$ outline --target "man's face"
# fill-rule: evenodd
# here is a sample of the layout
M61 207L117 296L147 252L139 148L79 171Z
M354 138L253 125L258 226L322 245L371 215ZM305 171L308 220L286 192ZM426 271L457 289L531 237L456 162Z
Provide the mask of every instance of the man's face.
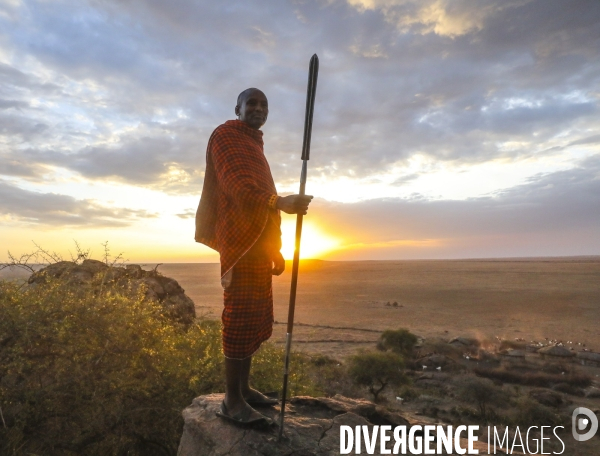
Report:
M268 114L268 101L265 95L260 91L256 90L249 93L242 101L241 105L235 106L235 113L239 116L239 120L243 121L253 128L258 130L265 124Z

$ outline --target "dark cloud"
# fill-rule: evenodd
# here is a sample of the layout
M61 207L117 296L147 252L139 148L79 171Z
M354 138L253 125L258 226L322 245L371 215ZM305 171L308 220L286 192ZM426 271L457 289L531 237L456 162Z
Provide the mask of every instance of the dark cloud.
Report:
M135 210L124 208L109 208L90 200L79 200L71 196L52 193L42 193L26 190L15 186L7 182L0 181L0 214L12 216L20 222L28 224L65 227L72 226L85 228L112 227L125 227L142 218L153 218L157 215L141 210Z
M33 179L34 178L38 179L42 177L43 173L46 171L44 167L35 162L28 161L21 156L4 156L0 153L0 175L1 175Z
M204 147L212 128L232 116L237 93L249 86L261 87L270 99L271 115L265 128L266 146L277 180L285 182L298 176L294 166L301 144L307 60L314 51L322 57L313 138L314 162L330 177L348 175L367 177L420 152L438 160L466 163L561 152L567 146L592 144L580 142L598 130L598 88L600 84L600 4L595 0L565 2L560 0L507 1L381 2L385 6L364 10L341 0L324 2L194 2L122 1L52 2L29 0L3 20L7 52L32 58L39 65L29 66L26 59L0 64L0 110L4 107L1 132L14 154L19 148L51 149L65 157L45 157L94 180L109 178L179 192L197 192ZM164 177L173 166L190 174L177 185ZM523 143L521 147L503 148L504 142ZM427 15L435 7L438 16ZM32 106L31 99L44 101Z
M47 125L34 119L19 115L4 114L0 112L0 135L12 138L16 136L29 140L35 140L35 138L40 136L49 129Z

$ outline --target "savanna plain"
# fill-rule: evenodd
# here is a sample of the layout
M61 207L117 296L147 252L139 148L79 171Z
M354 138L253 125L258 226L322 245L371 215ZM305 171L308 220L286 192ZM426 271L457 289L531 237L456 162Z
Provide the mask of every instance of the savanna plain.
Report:
M600 256L583 257L413 261L368 261L344 262L309 260L301 262L296 306L293 348L310 356L316 364L332 363L319 374L327 395L340 394L370 398L381 384L371 383L371 394L358 391L342 379L345 375L344 365L356 354L370 353L385 340L385 331L403 328L419 338L414 351L405 359L409 380L407 385L385 388L374 399L422 424L459 423L484 424L509 430L509 442L503 447L507 455L534 447L522 447L516 426L526 429L541 425L566 426L559 433L564 444L558 441L549 442L543 450L558 454L585 455L600 454L600 436L585 442L575 442L570 435L570 414L576 406L588 407L598 415L600 395L600 364L582 361L575 353L600 351ZM218 319L223 308L218 264L164 264L159 267L163 274L176 278L195 302L197 315ZM272 341L283 346L285 339L291 271L289 262L284 275L273 278L275 323ZM542 355L543 350L557 345L567 354L564 358ZM482 452L486 452L487 432L483 426L480 436Z
M476 424L482 426L479 438L485 448L487 424L509 430L509 447L518 444L517 426L564 426L560 434L564 444L557 440L547 443L555 454L600 455L600 434L586 442L576 442L570 434L571 413L575 407L587 407L598 415L600 411L600 256L580 257L338 262L317 260L301 260L296 307L293 343L306 383L315 385L315 393L328 396L340 395L371 400L399 412L413 424ZM218 264L204 263L142 264L143 268L177 280L194 303L199 321L221 319L223 295ZM273 279L275 325L271 341L282 351L285 338L292 265L288 262L284 274ZM27 278L25 271L12 269L0 270L0 279ZM175 450L181 430L176 425L165 438ZM187 388L173 407L175 417L189 399ZM269 370L268 383L279 384L278 375ZM212 324L213 341L219 339L217 325ZM114 448L113 440L105 439L106 448ZM504 454L520 454L507 448ZM278 351L268 347L267 352L272 355ZM190 383L186 372L183 384ZM202 383L205 373L196 378Z
M316 351L333 356L346 355L367 344L375 342L382 331L402 327L423 338L467 336L481 340L522 339L527 342L555 340L596 351L600 350L600 256L582 257L470 260L363 261L349 262L302 260L300 267L295 318L294 341L298 350ZM195 302L197 314L220 319L222 308L222 289L220 285L218 264L164 264L158 267L164 275L175 278ZM284 343L292 265L288 262L285 273L273 279L275 324L272 341Z

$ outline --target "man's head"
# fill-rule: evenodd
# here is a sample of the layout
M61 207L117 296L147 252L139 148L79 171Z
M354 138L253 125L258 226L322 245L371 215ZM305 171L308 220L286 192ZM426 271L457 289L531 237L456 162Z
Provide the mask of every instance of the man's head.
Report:
M240 93L237 100L237 104L235 108L235 112L239 120L243 121L253 128L258 130L263 126L267 119L268 113L268 100L263 92L255 88L249 88Z

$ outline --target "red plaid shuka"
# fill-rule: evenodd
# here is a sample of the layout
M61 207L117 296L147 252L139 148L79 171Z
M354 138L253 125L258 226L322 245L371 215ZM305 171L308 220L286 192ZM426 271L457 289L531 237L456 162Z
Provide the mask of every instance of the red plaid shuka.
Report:
M254 244L262 234L270 214L278 230L281 222L279 212L269 209L269 202L273 195L277 194L269 166L263 152L262 131L251 128L245 122L237 120L229 120L214 131L209 141L206 156L207 163L202 194L196 216L196 227L195 240L208 246L220 253L221 276L225 275Z
M233 268L233 276L231 285L224 292L224 309L222 314L223 332L222 336L224 354L227 358L244 359L256 352L262 343L271 337L273 325L272 272L272 262L270 257L266 256L259 258L244 255Z
M242 121L232 120L218 127L213 133L209 141L206 157L207 163L202 194L196 217L195 240L219 251L222 277L233 268L232 284L224 291L223 330L223 350L226 357L236 359L244 359L252 355L271 334L273 321L272 276L272 254L281 248L280 213L268 207L274 202L276 191L269 166L263 152L262 132L252 128Z

